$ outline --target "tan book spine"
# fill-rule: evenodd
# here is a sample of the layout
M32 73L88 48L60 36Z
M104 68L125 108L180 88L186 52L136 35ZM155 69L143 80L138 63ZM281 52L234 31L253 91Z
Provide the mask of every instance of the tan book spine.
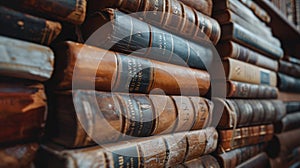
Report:
M187 5L187 6L191 6L190 7L195 9L200 12L209 16L211 16L212 12L213 5L212 0L178 0L180 1Z

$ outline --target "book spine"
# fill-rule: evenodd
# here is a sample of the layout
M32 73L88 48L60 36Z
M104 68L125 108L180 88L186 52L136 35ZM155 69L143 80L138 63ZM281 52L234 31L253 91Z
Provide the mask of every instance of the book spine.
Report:
M192 160L181 164L183 168L188 168L203 167L207 167L220 168L220 166L217 161L213 156L209 155L206 155L199 158L195 159ZM176 168L179 167L181 166L176 166Z
M271 140L273 136L274 132L274 128L272 124L268 125L266 125L256 126L250 127L238 128L235 130L221 130L219 133L219 148L220 148L225 151L231 151L231 150L243 147L250 145L258 144L263 142L267 142Z
M247 83L231 81L227 81L227 97L230 98L247 98L266 99L276 99L278 96L278 89L275 87L273 87L265 85L256 85Z
M266 124L278 121L282 119L285 116L286 112L284 105L282 101L272 100L273 101L263 100L240 100L236 99L234 100L227 100L217 102L219 103L226 103L225 106L224 111L220 120L218 127L223 128L221 129L234 128L235 123L237 127L255 125L262 124ZM234 113L235 115L231 114Z
M278 83L278 87L280 91L290 92L294 92L299 93L300 91L300 79L295 78L281 73L278 73L278 78L279 82Z
M285 102L286 110L288 115L289 114L294 113L300 111L300 102L297 102L293 101L291 102Z
M277 83L277 77L275 72L271 71L246 63L236 60L229 58L225 60L224 59L223 63L226 75L228 80L229 80L248 83L253 84L262 84L270 86L275 87Z
M93 141L100 143L105 143L127 138L129 136L140 137L144 137L161 134L168 134L174 132L188 131L194 129L201 129L209 125L212 111L212 103L207 99L196 97L174 96L146 95L113 93L86 91L81 90L73 92L74 97L74 104L70 103L66 110L66 101L72 101L71 93L62 93L58 95L55 121L60 121L66 118L66 116L75 116L76 120L71 124L61 123L57 126L58 132L65 128L73 127L78 129L73 134L73 142L63 140L66 138L63 134L56 133L53 137L54 141L63 145L76 147L93 144L91 137L98 137ZM103 123L98 126L99 122Z
M272 20L271 19L267 12L259 6L254 2L249 0L240 0L241 2L253 11L255 15L263 21L267 23L268 23Z
M300 65L300 59L294 58L295 57L290 57L289 56L288 61L294 64Z
M187 5L188 6L195 9L200 12L209 16L211 16L212 12L213 5L212 0L195 0L191 1L187 0L178 0L180 1Z
M223 33L221 37L221 40L232 40L238 43L240 43L248 47L253 50L261 53L273 58L278 59L282 58L283 56L283 50L279 47L277 47L251 32L239 25L235 23L229 23L231 24L222 25L221 28Z
M97 13L88 18L83 31L86 38L97 38L96 42L92 42L92 45L99 46L106 49L111 49L116 51L134 55L164 62L201 69L206 69L206 66L209 65L213 54L210 48L208 48L203 45L199 45L160 29L113 9L108 9ZM96 30L101 27L102 30L110 31L105 34L99 34ZM104 24L108 22L110 24ZM92 35L92 37L88 36Z
M237 168L244 168L261 167L269 168L271 167L270 164L268 155L266 153L262 153L248 160L241 164L242 165L237 166Z
M50 44L59 34L62 28L60 24L60 23L47 20L29 15L15 11L11 9L1 6L0 9L0 20L1 25L5 25L0 28L1 35L7 36L23 40L37 43L45 45L50 45Z
M2 4L9 6L13 8L17 8L18 10L22 10L33 14L37 16L50 18L54 20L64 21L69 22L75 24L80 24L84 22L86 11L86 0L76 0L72 1L64 0L60 1L50 0L41 1L33 0L14 0L10 1L0 2Z
M147 0L118 0L113 2L101 2L102 4L95 2L95 8L98 4L101 6L117 8L125 12L130 13L134 13L139 12L134 16L140 18L144 21L164 29L166 30L197 42L203 43L203 41L210 40L214 44L216 44L220 38L220 28L219 24L215 20L188 6L183 3L176 0L163 0L159 1ZM191 31L185 29L187 28L193 29ZM188 34L185 32L191 32Z
M8 38L0 35L0 52L4 54L0 54L0 66L1 64L0 73L3 76L9 76L13 77L29 79L33 80L42 81L48 80L51 76L53 71L54 61L54 55L51 49L47 47L24 41Z
M279 62L279 72L292 76L298 78L300 78L300 65L298 65L288 62L281 60Z
M54 83L58 83L58 88L63 89L71 89L72 81L77 81L81 89L86 87L93 81L95 81L95 86L97 90L108 91L117 91L139 93L148 93L153 90L159 88L167 94L174 95L193 95L197 94L204 95L208 92L210 85L210 77L208 73L204 71L160 62L146 59L129 56L125 56L121 54L97 48L71 42L66 42L55 50L56 54L62 56L62 58L57 58L57 67L53 77ZM78 79L72 79L74 70L78 72L76 75ZM65 55L69 56L66 60ZM87 71L86 67L90 67ZM81 54L83 53L90 53L88 54Z
M300 120L300 113L296 113L292 114L289 114L285 116L282 120L277 122L274 125L276 134L277 133L279 133L288 131L293 130L299 128L299 124L298 124Z

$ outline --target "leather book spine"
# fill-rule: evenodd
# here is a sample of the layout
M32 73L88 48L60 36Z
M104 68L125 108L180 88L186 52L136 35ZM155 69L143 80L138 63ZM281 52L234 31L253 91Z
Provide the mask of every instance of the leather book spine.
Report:
M221 40L233 40L233 41L241 44L248 47L253 50L270 57L275 59L279 59L283 57L283 50L279 47L276 46L262 38L258 36L239 25L235 23L230 23L221 26L222 31Z
M272 167L270 165L269 158L266 153L262 153L252 158L237 166L237 168L244 168L261 167L268 168Z
M288 62L281 60L279 62L279 72L292 76L296 78L300 78L300 65L298 65Z
M138 12L138 14L132 15L139 18L146 22L166 30L197 42L203 43L205 41L210 40L214 45L218 42L220 38L220 27L218 23L213 19L190 7L182 2L175 0L164 0L160 1L146 0L126 0L124 1L119 0L112 2L100 2L102 3L92 1L90 6L94 6L94 11L101 9L96 6L106 7L117 8L127 13L134 13ZM190 28L194 31L190 31L191 34L186 34L186 27Z
M62 28L60 23L47 20L29 15L1 6L0 9L0 15L1 25L5 25L0 28L0 34L6 36L32 42L41 44L46 45L50 45L51 42L58 36L61 31Z
M103 48L147 58L164 62L201 69L205 69L205 66L209 65L209 61L213 54L211 49L203 45L192 42L146 23L139 20L114 9L106 9L101 12L97 12L89 17L83 27L83 34L85 39L87 39L87 43L96 46ZM97 33L99 28L106 33ZM90 43L88 39L92 39Z
M55 50L57 56L56 59L57 63L53 79L53 84L60 89L71 89L72 82L76 82L80 87L76 89L83 89L89 86L94 82L96 90L107 91L112 91L140 93L145 93L154 92L158 88L167 94L178 95L178 94L185 95L204 95L208 92L210 85L210 77L208 73L204 71L160 62L156 61L129 56L125 56L121 54L97 48L71 42L66 42ZM76 72L76 79L72 79L74 71L74 67Z
M299 112L300 110L300 102L292 101L288 101L290 102L285 102L285 103L287 114L296 113L294 112Z
M300 59L292 57L288 57L288 61L294 64L300 65Z
M274 125L276 134L277 133L286 132L292 130L299 128L300 128L299 124L300 120L300 113L295 113L293 114L289 114L285 116L282 120L277 122Z
M191 1L187 0L178 0L180 1L187 5L188 6L195 9L200 12L209 16L211 16L212 12L213 5L212 0L195 0Z
M267 23L269 23L271 20L271 18L267 12L254 2L250 0L240 0L243 4L252 10L255 15L263 21Z
M85 0L75 0L71 1L65 0L58 1L52 0L39 1L35 0L14 0L10 1L4 1L0 2L0 3L22 11L27 12L36 16L44 17L48 18L52 20L56 20L69 22L75 24L80 24L84 22L86 11L86 7L87 1Z
M224 152L220 154L219 153L216 157L218 160L221 167L226 168L234 168L239 165L251 158L264 151L266 145L262 144L256 144L258 145L254 145L240 148L227 152Z
M217 161L213 156L209 155L204 155L206 156L203 156L181 164L182 166L182 168L188 168L203 167L207 167L220 168L220 166ZM178 168L181 166L176 166L176 168Z
M224 59L223 63L226 75L228 80L231 80L239 82L243 82L253 84L258 84L268 85L274 87L277 85L277 77L275 72L267 70L267 69L260 68L256 66L236 60L229 58L225 60Z
M300 93L300 79L296 78L280 73L278 73L278 78L279 82L278 83L278 87L280 91L289 92Z
M34 140L40 137L43 133L45 125L45 121L47 113L47 108L46 97L43 85L25 81L15 80L1 79L0 90L0 119L3 129L0 133L0 143L10 143L18 141Z
M22 144L11 146L6 147L2 147L0 150L0 167L31 167L35 158L35 156L39 148L39 145L36 143L29 143L27 144Z
M28 42L10 38L2 36L0 36L0 52L2 53L0 56L0 74L3 76L7 76L19 78L35 80L40 81L44 81L48 80L51 76L53 71L54 61L54 55L51 49L47 47Z
M240 82L232 81L227 81L227 98L246 98L265 99L276 99L278 96L278 89L275 87L273 87L265 85L258 85Z

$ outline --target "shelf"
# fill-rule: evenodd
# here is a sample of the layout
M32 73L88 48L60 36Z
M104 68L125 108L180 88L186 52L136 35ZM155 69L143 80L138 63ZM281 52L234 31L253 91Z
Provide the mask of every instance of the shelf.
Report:
M299 58L300 58L300 48L296 46L300 46L300 32L294 24L288 20L286 16L273 4L268 0L254 0L257 4L263 8L271 17L271 21L269 24L273 31L274 36L276 37L282 42L284 50L290 54L291 54Z

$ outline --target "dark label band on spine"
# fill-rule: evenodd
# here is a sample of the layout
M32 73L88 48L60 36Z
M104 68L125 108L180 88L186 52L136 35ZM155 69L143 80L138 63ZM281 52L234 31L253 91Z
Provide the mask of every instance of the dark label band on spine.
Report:
M113 163L115 164L113 164L115 168L123 167L124 168L139 168L140 166L140 162L139 158L138 147L136 146L133 146L123 149L112 151Z

